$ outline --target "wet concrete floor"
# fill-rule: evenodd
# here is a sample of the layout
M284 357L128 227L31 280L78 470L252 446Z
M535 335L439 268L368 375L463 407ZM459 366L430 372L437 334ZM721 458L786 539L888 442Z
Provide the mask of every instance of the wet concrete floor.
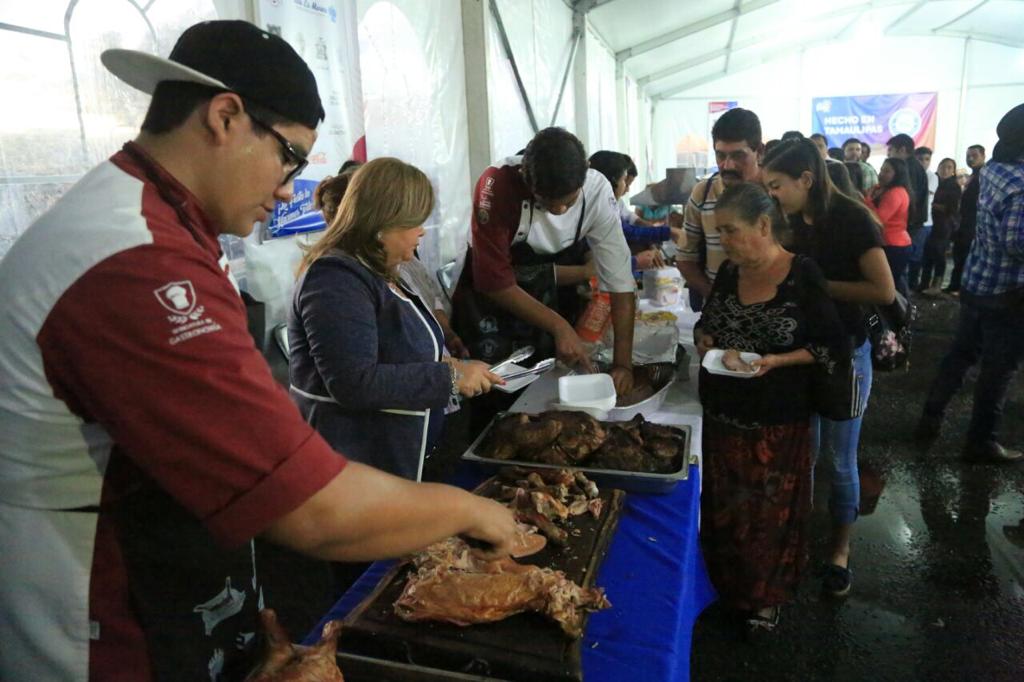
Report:
M1024 680L1024 465L966 464L959 459L973 398L973 373L950 407L941 437L927 453L915 448L911 436L929 383L953 336L959 307L955 299L915 297L920 309L910 372L876 373L861 440L862 515L855 526L851 560L854 577L851 594L841 601L822 596L813 569L826 558L828 485L824 474L817 476L811 536L811 569L795 603L783 608L780 625L768 639L746 642L733 616L714 604L700 618L693 634L692 679L699 682L798 680L857 681L867 680L978 681ZM1024 449L1024 377L1019 374L1012 386L1002 429L1002 443Z

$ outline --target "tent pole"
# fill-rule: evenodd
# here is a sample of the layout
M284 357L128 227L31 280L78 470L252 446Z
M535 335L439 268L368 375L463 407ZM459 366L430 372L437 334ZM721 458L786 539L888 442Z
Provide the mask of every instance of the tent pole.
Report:
M519 71L507 34L499 11L495 0L490 0L490 6L492 15L496 23L504 51L512 69L514 77L521 95L531 126L533 133L536 134L539 129L529 97Z
M968 56L970 46L971 38L967 36L964 40L962 62L961 82L957 124L956 145L956 154L963 148L964 121L967 95L967 78Z
M567 84L570 73L572 72L576 50L582 37L582 33L578 27L575 27L571 39L572 43L568 59L551 119L550 126L554 126L557 119L558 114Z

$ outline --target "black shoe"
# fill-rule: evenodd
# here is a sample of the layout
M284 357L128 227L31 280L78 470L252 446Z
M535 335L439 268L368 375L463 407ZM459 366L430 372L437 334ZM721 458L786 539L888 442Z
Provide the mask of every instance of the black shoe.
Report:
M939 437L943 418L941 415L931 415L923 412L914 431L913 438L917 443L926 445L932 443Z
M977 445L971 445L965 446L962 455L963 459L969 462L976 463L1012 463L1024 461L1024 452L1008 449L997 443L993 442Z
M835 564L825 564L822 569L822 588L825 593L833 597L840 598L847 596L851 590L853 572L847 567L842 567Z

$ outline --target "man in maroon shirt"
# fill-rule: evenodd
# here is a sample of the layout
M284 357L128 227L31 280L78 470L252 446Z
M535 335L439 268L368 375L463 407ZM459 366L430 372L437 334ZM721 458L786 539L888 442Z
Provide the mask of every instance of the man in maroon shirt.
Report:
M507 551L516 524L502 505L448 486L412 483L345 459L312 431L274 379L247 332L245 311L216 240L219 234L247 235L280 201L288 200L324 117L313 74L286 42L245 22L216 21L195 25L182 35L168 59L122 49L104 52L103 63L124 81L154 96L140 135L109 160L92 170L16 242L0 266L0 478L0 676L12 680L225 679L243 665L241 652L253 638L256 612L266 604L293 614L292 632L311 627L329 603L300 600L304 585L315 583L319 565L301 557L349 562L398 556L450 535L466 534L492 544L495 555ZM291 567L280 585L275 582L282 561Z

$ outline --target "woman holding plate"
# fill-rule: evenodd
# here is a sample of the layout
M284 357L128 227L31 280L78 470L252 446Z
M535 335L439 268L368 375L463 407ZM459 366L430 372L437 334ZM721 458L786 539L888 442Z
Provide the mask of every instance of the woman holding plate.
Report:
M811 446L809 428L812 406L810 385L813 363L833 364L848 348L837 310L826 293L824 277L812 260L785 251L778 241L786 223L774 202L760 185L745 183L730 187L719 198L715 211L717 226L728 259L720 269L694 334L698 350L705 359L699 386L704 413L701 540L708 571L725 604L746 612L749 634L769 632L777 625L780 606L792 599L806 563L806 524L811 502Z

